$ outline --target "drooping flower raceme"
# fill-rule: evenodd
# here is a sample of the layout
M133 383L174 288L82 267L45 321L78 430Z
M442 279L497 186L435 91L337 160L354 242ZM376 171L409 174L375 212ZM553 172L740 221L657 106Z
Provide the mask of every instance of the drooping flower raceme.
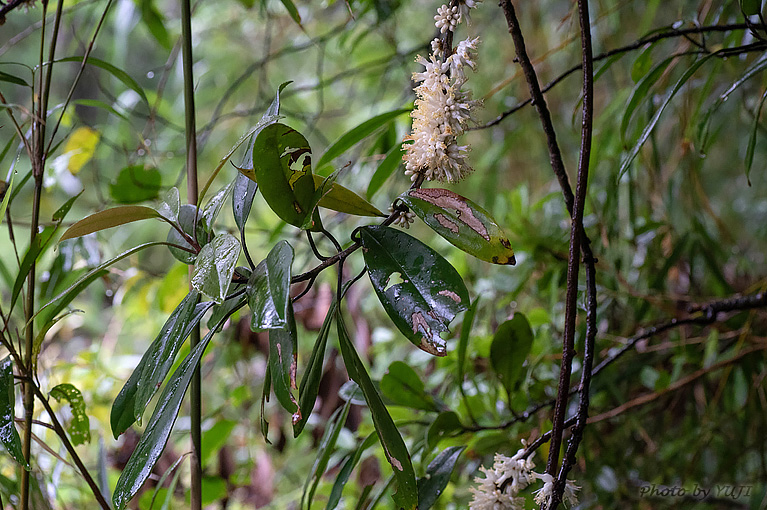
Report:
M472 112L480 103L471 99L471 92L461 90L467 79L465 72L466 66L476 71L476 54L479 38L470 38L460 42L450 56L444 58L445 52L440 39L432 40L432 52L427 59L419 55L415 60L424 67L424 71L413 73L413 81L420 84L415 88L416 95L415 108L411 114L413 121L412 134L405 139L413 142L404 144L406 153L403 157L407 174L414 182L422 173L426 180L457 182L472 171L466 160L469 145L459 145L457 139L465 130L472 118ZM477 4L476 0L466 0L453 7L444 5L439 8L435 23L442 33L453 30L463 17L463 10Z

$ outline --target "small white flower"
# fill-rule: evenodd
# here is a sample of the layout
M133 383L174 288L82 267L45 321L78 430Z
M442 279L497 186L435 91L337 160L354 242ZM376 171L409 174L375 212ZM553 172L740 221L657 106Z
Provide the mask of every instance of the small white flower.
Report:
M487 476L483 479L478 477L474 481L480 485L475 488L470 489L473 494L473 498L469 507L470 510L524 510L524 498L518 498L508 491L499 490L498 475L495 471L480 467L480 470Z
M466 18L469 25L471 21L469 13L470 9L477 7L483 0L461 0L458 4L459 10L461 15L461 19Z
M536 474L535 476L544 482L544 486L540 489L534 492L534 496L535 502L539 505L548 505L554 490L554 480L553 476L547 473L542 474ZM566 480L565 487L562 498L563 502L571 506L576 505L578 501L576 493L580 488L574 484L574 482L570 480Z
M457 25L461 20L461 12L458 6L450 7L446 5L443 5L438 8L437 13L434 17L436 28L440 29L440 32L444 34L447 30L454 31Z
M403 212L400 211L398 215L391 224L398 225L403 228L408 229L411 224L414 223L415 213L411 211ZM389 206L389 213L394 213L395 211L393 206Z

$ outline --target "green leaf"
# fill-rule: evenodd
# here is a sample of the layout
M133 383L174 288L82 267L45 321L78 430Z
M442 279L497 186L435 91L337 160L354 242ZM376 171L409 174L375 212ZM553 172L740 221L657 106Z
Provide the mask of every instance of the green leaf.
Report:
M416 373L410 366L403 362L396 361L390 364L380 383L381 393L395 404L422 410L435 411L438 409L432 397L426 393L424 385Z
M288 11L292 19L301 27L301 18L299 13L294 3L290 0L281 0L282 3Z
M201 442L202 446L200 456L203 467L206 467L213 459L214 455L218 453L226 444L237 422L230 420L223 419L218 421L209 429L203 432Z
M57 385L48 394L59 402L63 399L69 403L72 416L68 428L69 435L71 439L72 444L76 446L90 442L91 438L89 424L89 419L85 411L85 404L80 390L71 384L66 383Z
M510 241L488 212L464 197L446 189L424 188L420 189L412 189L399 197L406 204L430 227L456 247L482 260L496 264L514 265L516 262Z
M292 423L300 422L301 414L292 391L297 389L296 381L297 359L297 338L296 325L291 306L288 306L287 324L282 328L269 330L269 342L270 346L269 361L273 387L275 395L284 409L293 414Z
M342 408L336 409L329 419L324 433L317 448L317 455L309 475L304 485L301 501L300 508L311 508L311 504L317 487L332 454L339 435L346 421L351 405L351 401L347 401Z
M377 435L371 432L355 451L353 455L349 455L343 465L337 476L333 486L326 506L326 510L332 510L337 507L343 493L343 489L349 478L354 468L359 461L363 453L377 441Z
M382 226L367 226L359 229L364 257L370 279L378 297L387 313L399 330L412 342L426 352L439 356L446 356L446 341L439 336L442 331L449 331L447 326L459 311L466 310L469 304L468 292L458 272L442 257L420 241L398 230Z
M455 432L462 430L462 425L456 413L452 411L445 411L447 412L440 413L431 424L427 432L427 446L430 450L436 447L442 439L451 435Z
M238 172L234 182L232 197L232 205L235 222L241 234L241 238L244 238L244 228L250 212L254 198L258 188L257 183L243 174Z
M11 456L20 464L28 469L29 467L24 457L20 438L14 422L15 416L15 402L13 372L13 367L11 357L7 356L0 361L0 441Z
M289 243L283 240L277 243L264 260L260 262L249 278L246 288L248 302L252 312L251 327L253 331L282 328L287 325L290 294L291 267L294 255L293 249Z
M225 201L233 190L233 183L230 183L217 192L208 202L202 211L200 215L203 228L208 232L212 231L213 224L219 213Z
M511 395L517 382L522 374L522 366L530 351L533 341L533 332L526 317L520 312L514 314L513 318L500 325L496 331L490 349L490 358L491 364L508 394Z
M164 23L163 17L153 4L152 0L141 0L141 17L143 21L150 33L161 46L167 50L171 49L170 37Z
M6 183L2 181L4 188L2 191L2 201L0 204L0 224L4 220L7 207L13 194L12 192L16 173L14 170L11 174L10 181Z
M676 94L692 75L705 63L717 53L712 53L695 61L683 74L666 96L658 109L650 121L643 130L639 138L622 162L618 172L618 180L619 180L639 153L641 148L647 140L657 124L662 114L673 98Z
M193 374L210 340L217 330L222 326L226 319L223 319L191 351L171 377L165 387L146 429L118 480L113 497L114 506L118 510L122 510L128 502L140 489L151 473L164 448L176 419L184 396L189 385Z
M192 330L201 320L203 316L212 306L212 302L197 303L200 294L193 290L182 301L170 315L161 329L158 335L144 354L128 380L119 393L112 406L110 420L112 431L115 438L127 430L136 420L140 420L149 402L167 376L185 339L189 336Z
M270 366L267 362L263 383L260 414L261 428L261 432L265 442L270 445L271 443L268 438L268 430L269 424L267 420L266 421L265 406L266 402L269 401L269 397L271 393L272 384L271 379L271 371Z
M52 221L56 222L60 222L66 217L74 203L80 196L84 190L76 195L71 197L60 207L56 210L52 216Z
M408 450L399 432L357 353L345 327L340 311L336 313L339 344L346 368L349 375L360 387L364 395L372 416L374 426L387 458L392 467L397 485L397 490L393 497L398 509L415 510L418 505L418 495L415 475Z
M311 172L311 149L305 138L297 131L281 123L275 123L263 128L256 138L253 148L253 157L255 176L265 200L272 210L284 221L300 228L313 210L315 187Z
M119 112L113 107L109 104L99 100L91 99L77 99L70 102L75 105L101 109L108 112L125 121L130 123L129 117L123 113Z
M14 75L0 71L0 81L28 87L31 87L25 80Z
M191 204L184 204L179 207L177 225L184 234L191 239L195 239L199 245L207 245L208 235L199 220L197 207ZM169 250L176 259L186 264L193 264L198 256L197 251L187 239L179 233L176 227L171 226L167 238L167 243L178 246L170 246ZM172 200L176 197L167 197ZM195 230L195 219L197 221ZM186 249L178 248L182 247Z
M294 438L298 436L304 428L307 421L314 407L318 395L320 383L322 377L324 362L324 356L332 321L337 305L337 301L333 299L322 325L303 375L299 388L299 400L300 420L293 423Z
M385 217L386 215L359 195L335 182L333 182L319 201L317 205L340 212L358 216ZM324 182L324 178L318 175L314 175L315 188L320 189Z
M50 226L45 228L42 232L36 235L34 240L28 249L20 264L12 290L10 305L8 313L13 310L25 282L29 274L32 265L36 263L45 252L49 245L49 242L55 232L55 227Z
M760 118L762 109L767 98L767 89L762 95L756 112L750 133L745 159L745 173L749 187L751 186L750 173L753 163L756 141Z
M427 466L426 476L418 480L418 492L419 510L429 510L443 492L449 481L455 465L466 446L454 446L446 448Z
M759 14L761 11L761 0L740 0L740 6L742 11L745 16L751 16Z
M652 55L653 45L649 45L635 60L631 67L631 77L635 84L642 79L652 68Z
M623 113L620 129L621 139L625 141L629 123L633 114L636 109L648 95L650 89L664 73L670 64L676 57L670 57L665 59L656 65L648 72L644 76L635 86ZM647 52L651 51L648 48Z
M240 252L240 242L233 236L227 233L218 235L209 243L202 248L197 258L191 280L191 285L200 292L212 298L216 303L221 304L225 300L232 278Z
M132 205L128 206L120 206L95 213L77 222L67 229L58 242L79 237L110 228L137 221L147 219L156 218L165 219L155 210L145 206L139 206Z
M140 86L128 73L105 61L92 56L89 56L87 60L87 64L103 69L111 74L129 88L137 93L146 105L150 104L144 91ZM73 56L56 60L56 62L83 62L83 56Z
M344 134L326 150L317 163L317 173L324 176L331 173L331 168L326 166L337 157L359 142L373 133L378 129L402 114L409 113L412 109L398 109L378 115L364 122L353 128Z
M159 214L173 222L178 222L180 211L180 194L178 188L174 186L169 189L165 194L163 200L158 207L157 210Z
M401 146L396 145L388 151L385 157L376 170L370 180L366 193L367 198L370 200L386 181L387 181L402 162L402 156L404 152Z
M126 167L120 170L115 182L111 183L109 187L110 195L116 202L124 204L131 204L155 199L158 195L162 185L161 174L156 168L145 168L143 164Z

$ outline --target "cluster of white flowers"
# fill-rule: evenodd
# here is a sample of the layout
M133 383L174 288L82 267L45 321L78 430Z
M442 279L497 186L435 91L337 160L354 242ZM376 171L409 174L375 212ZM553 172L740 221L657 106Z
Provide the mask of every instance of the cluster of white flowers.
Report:
M403 212L399 210L399 215L393 220L392 224L401 226L403 228L407 229L414 221L415 217L415 213L411 211ZM389 209L390 214L396 212L393 204Z
M414 182L422 173L427 180L457 182L472 171L465 160L469 145L458 145L457 137L463 134L472 117L472 112L480 103L472 100L470 92L460 90L467 80L465 72L467 66L476 72L476 54L479 37L459 42L451 55L446 58L442 42L438 37L431 42L432 50L428 60L420 55L415 60L425 68L424 72L413 73L413 80L419 84L415 89L416 95L415 108L411 114L413 121L413 132L405 140L413 142L404 146L406 153L403 157L407 174ZM441 5L435 18L435 25L443 33L454 30L456 26L464 17L468 17L468 10L478 4L478 0L463 0L454 6Z
M485 474L485 478L474 478L479 487L469 489L473 492L473 498L469 510L524 510L525 497L517 497L519 493L537 480L543 480L544 486L535 492L535 500L538 505L548 504L553 491L554 479L550 474L540 474L533 471L535 465L530 457L524 458L524 447L511 457L496 453L492 470L480 466L481 471ZM580 488L568 479L563 496L563 501L571 506L577 504L576 491Z

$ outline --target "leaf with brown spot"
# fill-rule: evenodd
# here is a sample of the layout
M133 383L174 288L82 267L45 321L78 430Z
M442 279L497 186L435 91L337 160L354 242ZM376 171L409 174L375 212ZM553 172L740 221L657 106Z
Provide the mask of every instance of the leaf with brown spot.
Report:
M430 227L451 243L462 250L482 260L497 264L512 265L516 263L513 250L507 236L487 211L466 198L446 189L431 188L411 189L399 197Z

